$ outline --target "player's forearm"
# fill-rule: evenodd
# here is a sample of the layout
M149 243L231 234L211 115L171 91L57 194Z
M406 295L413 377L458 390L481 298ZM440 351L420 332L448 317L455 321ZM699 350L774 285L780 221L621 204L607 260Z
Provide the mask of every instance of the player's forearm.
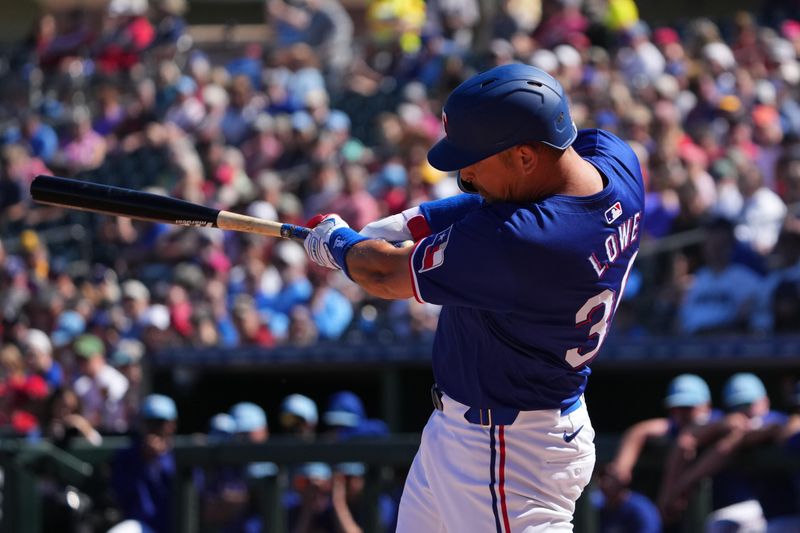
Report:
M351 279L372 295L382 298L391 299L404 299L413 296L408 263L412 247L398 248L385 241L379 240L367 240L357 244L350 249L346 257L347 269Z
M624 435L620 444L615 458L613 462L619 473L630 476L645 444L648 439L663 436L667 430L667 425L665 420L661 419L652 419L638 423L630 428Z
M629 482L635 464L639 457L645 441L644 437L636 435L634 438L626 439L621 444L616 456L613 461L614 466L618 474L623 478L625 482Z

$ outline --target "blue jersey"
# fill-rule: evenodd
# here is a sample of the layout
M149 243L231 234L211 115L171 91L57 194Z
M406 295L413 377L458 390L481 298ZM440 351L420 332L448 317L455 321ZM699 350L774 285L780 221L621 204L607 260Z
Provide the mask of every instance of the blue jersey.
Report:
M583 394L590 371L588 363L596 356L607 334L639 245L644 196L640 165L630 146L604 130L582 130L572 147L599 170L607 184L600 193L583 197L556 195L531 203L484 203L452 226L419 242L411 256L411 272L415 296L419 301L442 305L434 346L433 367L436 381L442 390L457 401L474 407L528 410L567 408Z

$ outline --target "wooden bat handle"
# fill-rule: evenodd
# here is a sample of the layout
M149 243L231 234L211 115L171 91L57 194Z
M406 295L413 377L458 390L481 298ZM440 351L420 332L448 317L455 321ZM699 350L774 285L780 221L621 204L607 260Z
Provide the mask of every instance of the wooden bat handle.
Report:
M290 224L261 219L228 211L221 210L217 215L216 226L221 229L260 234L266 236L290 239L300 242L304 241L309 232L307 228Z

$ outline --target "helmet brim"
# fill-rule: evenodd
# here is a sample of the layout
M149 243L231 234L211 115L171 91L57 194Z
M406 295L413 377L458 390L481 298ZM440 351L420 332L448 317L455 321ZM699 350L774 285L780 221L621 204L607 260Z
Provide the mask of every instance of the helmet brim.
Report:
M448 172L458 171L494 154L492 153L477 153L471 150L467 150L457 146L446 137L444 137L435 144L429 151L427 157L430 164L435 168L441 171Z

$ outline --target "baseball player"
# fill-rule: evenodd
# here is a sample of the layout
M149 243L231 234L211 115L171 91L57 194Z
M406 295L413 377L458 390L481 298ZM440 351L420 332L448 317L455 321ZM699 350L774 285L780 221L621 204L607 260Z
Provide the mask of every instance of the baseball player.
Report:
M339 268L368 292L382 298L410 298L442 305L433 351L435 409L423 432L420 448L408 475L399 511L397 532L442 531L552 532L571 531L575 503L590 478L595 461L594 433L583 396L592 361L605 340L638 248L643 204L643 185L639 162L631 149L613 134L600 130L576 131L565 94L558 81L540 69L516 63L493 68L466 80L447 97L442 116L446 135L427 153L430 164L443 171L458 171L458 184L467 194L428 203L370 226L362 235L349 228L337 215L321 215L309 222L313 229L304 246L312 260L325 267ZM387 241L414 240L414 246L397 247Z

